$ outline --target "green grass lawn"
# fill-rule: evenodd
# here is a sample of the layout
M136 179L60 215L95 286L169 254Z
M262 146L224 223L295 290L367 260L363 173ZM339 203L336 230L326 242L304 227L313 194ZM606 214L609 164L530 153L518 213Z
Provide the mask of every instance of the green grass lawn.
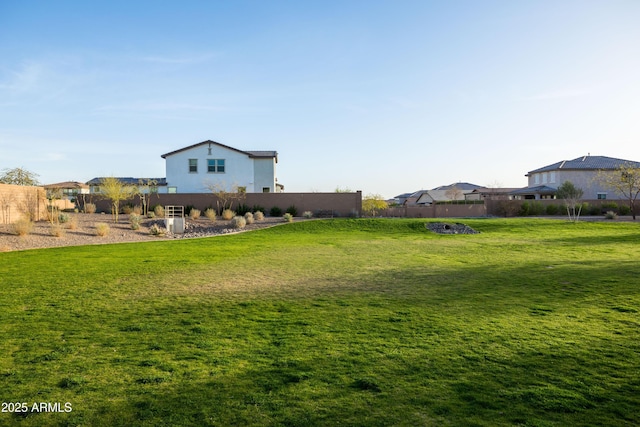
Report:
M342 219L290 224L255 232L204 239L80 247L0 253L0 392L2 402L47 403L71 403L72 412L0 414L0 425L128 426L283 425L529 426L640 425L640 226L635 223L569 223L562 220L500 219L464 221L482 234L437 236L424 229L425 220L350 220Z

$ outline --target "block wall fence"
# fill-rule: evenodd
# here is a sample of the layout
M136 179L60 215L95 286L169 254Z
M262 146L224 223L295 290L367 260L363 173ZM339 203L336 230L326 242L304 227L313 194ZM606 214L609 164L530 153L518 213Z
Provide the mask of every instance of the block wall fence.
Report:
M242 200L234 202L233 208L237 207L238 203L246 205L250 208L254 206L264 207L266 215L272 207L279 207L283 212L291 206L295 206L300 217L306 210L316 213L320 211L332 211L335 216L345 217L352 215L360 215L362 208L362 193L360 191L351 193L246 193ZM216 208L217 197L210 193L185 193L183 194L154 194L150 196L149 206L162 205L192 206L203 211L208 208ZM97 195L78 196L79 203L94 203L98 212L111 212L111 202ZM141 205L139 197L135 197L132 199L120 202L120 207L127 204L136 205Z
M47 203L45 191L43 187L0 184L0 223L5 224L9 224L23 218L29 218L35 221L41 220L45 217Z

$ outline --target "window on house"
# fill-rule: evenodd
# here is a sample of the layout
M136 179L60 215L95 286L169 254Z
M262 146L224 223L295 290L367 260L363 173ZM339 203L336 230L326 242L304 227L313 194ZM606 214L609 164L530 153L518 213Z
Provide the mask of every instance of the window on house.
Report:
M270 193L271 190L270 187L263 187L262 190L263 193Z
M549 182L551 183L555 183L556 181L555 171L553 171L549 173Z
M540 182L540 174L535 174L534 177L534 182L535 184L539 184Z
M167 193L172 194L176 194L177 192L177 187L173 186L169 186L168 188L167 186Z
M600 200L605 200L606 198L606 193L597 193L597 199Z
M198 171L197 163L197 159L189 159L189 173L197 173Z
M208 172L211 173L224 173L225 171L225 160L223 159L208 159L207 162L208 168Z

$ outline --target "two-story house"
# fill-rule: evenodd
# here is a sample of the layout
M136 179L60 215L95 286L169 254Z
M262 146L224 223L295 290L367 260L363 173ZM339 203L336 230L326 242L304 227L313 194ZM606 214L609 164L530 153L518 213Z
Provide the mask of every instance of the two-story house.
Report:
M624 165L631 165L635 167L640 167L640 162L600 156L587 155L571 160L565 160L530 171L525 175L528 179L528 187L516 190L511 193L514 197L522 199L540 199L555 198L556 189L566 181L571 182L574 186L583 190L583 199L620 199L624 197L610 188L606 188L598 178L599 171L613 171Z
M252 193L259 192L280 192L284 188L276 182L276 165L278 158L277 151L244 151L210 140L202 142L167 153L161 156L166 162L166 181L168 193L200 193L214 191L239 191Z

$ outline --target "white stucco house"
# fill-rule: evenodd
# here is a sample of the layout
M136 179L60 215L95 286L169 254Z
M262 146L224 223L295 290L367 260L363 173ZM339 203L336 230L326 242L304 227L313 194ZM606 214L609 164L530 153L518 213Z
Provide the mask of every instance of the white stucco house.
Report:
M243 151L211 140L207 140L161 155L166 163L166 184L168 193L197 193L210 192L213 187L226 191L242 191L250 193L258 193L281 192L284 188L276 181L276 167L278 156L276 151Z

